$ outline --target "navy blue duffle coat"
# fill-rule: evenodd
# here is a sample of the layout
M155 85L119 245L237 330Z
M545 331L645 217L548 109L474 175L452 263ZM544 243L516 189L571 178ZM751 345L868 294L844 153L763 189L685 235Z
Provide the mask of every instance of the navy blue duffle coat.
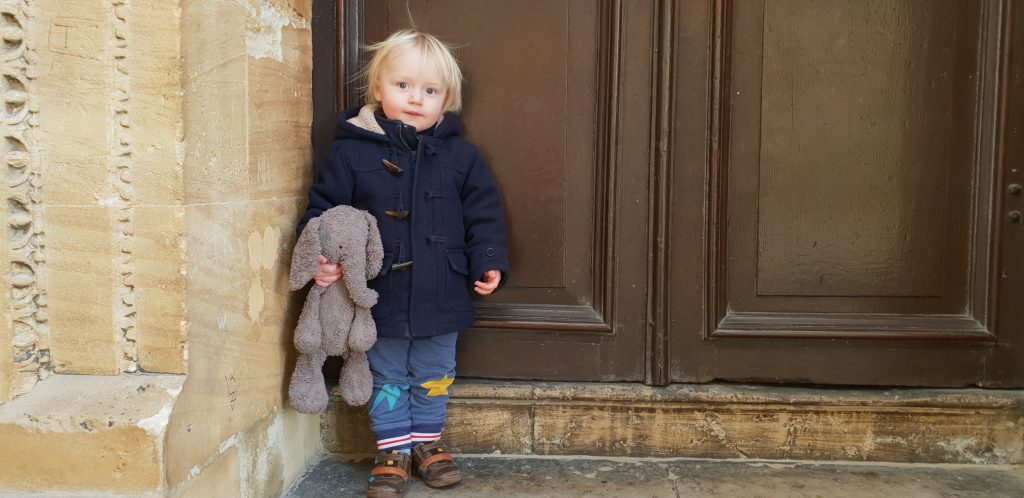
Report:
M380 294L378 302L372 309L379 337L427 337L466 330L473 325L472 286L487 270L501 270L501 285L507 281L509 269L503 206L496 184L482 156L474 146L460 137L461 127L456 115L448 112L438 124L417 136L413 127L377 116L371 106L344 111L337 122L334 145L326 160L320 164L309 194L309 206L298 227L299 234L308 220L337 205L348 205L368 211L377 218L384 249L384 264L380 275L367 283Z

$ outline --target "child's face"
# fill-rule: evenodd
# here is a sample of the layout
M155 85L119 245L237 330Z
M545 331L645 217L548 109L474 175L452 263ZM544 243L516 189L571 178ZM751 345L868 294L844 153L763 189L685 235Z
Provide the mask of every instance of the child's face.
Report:
M380 102L384 113L387 118L401 121L421 131L428 129L436 123L441 115L447 89L443 85L441 74L436 65L422 57L418 50L406 50L394 58L383 70L379 80L374 84L373 95Z

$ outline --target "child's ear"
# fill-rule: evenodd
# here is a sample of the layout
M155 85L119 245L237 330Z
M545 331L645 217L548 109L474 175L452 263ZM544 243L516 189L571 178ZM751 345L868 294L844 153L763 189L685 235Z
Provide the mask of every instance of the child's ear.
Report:
M382 102L382 97L380 89L380 82L375 81L370 84L370 92L373 98L377 102Z

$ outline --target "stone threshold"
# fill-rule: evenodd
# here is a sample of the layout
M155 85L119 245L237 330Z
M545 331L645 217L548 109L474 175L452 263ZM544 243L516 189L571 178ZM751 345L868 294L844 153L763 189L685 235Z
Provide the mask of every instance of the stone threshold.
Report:
M654 388L640 384L501 381L461 379L452 388L445 438L455 452L476 454L569 455L652 457L981 464L1018 464L1024 462L1024 391L969 389L876 389L723 384L675 385ZM323 417L322 432L326 451L342 454L363 454L375 450L364 407L347 407L332 389L332 405Z

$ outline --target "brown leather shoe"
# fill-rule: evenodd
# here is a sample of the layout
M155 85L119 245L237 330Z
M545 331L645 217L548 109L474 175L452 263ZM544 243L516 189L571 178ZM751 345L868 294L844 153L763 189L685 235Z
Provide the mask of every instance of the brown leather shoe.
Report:
M438 488L450 486L460 482L462 478L461 472L455 464L453 459L439 439L432 442L417 444L412 451L412 459L414 468L428 486Z
M406 491L406 484L409 474L411 456L393 451L392 453L379 453L375 460L375 467L371 472L367 492L367 498L400 498L404 496Z

